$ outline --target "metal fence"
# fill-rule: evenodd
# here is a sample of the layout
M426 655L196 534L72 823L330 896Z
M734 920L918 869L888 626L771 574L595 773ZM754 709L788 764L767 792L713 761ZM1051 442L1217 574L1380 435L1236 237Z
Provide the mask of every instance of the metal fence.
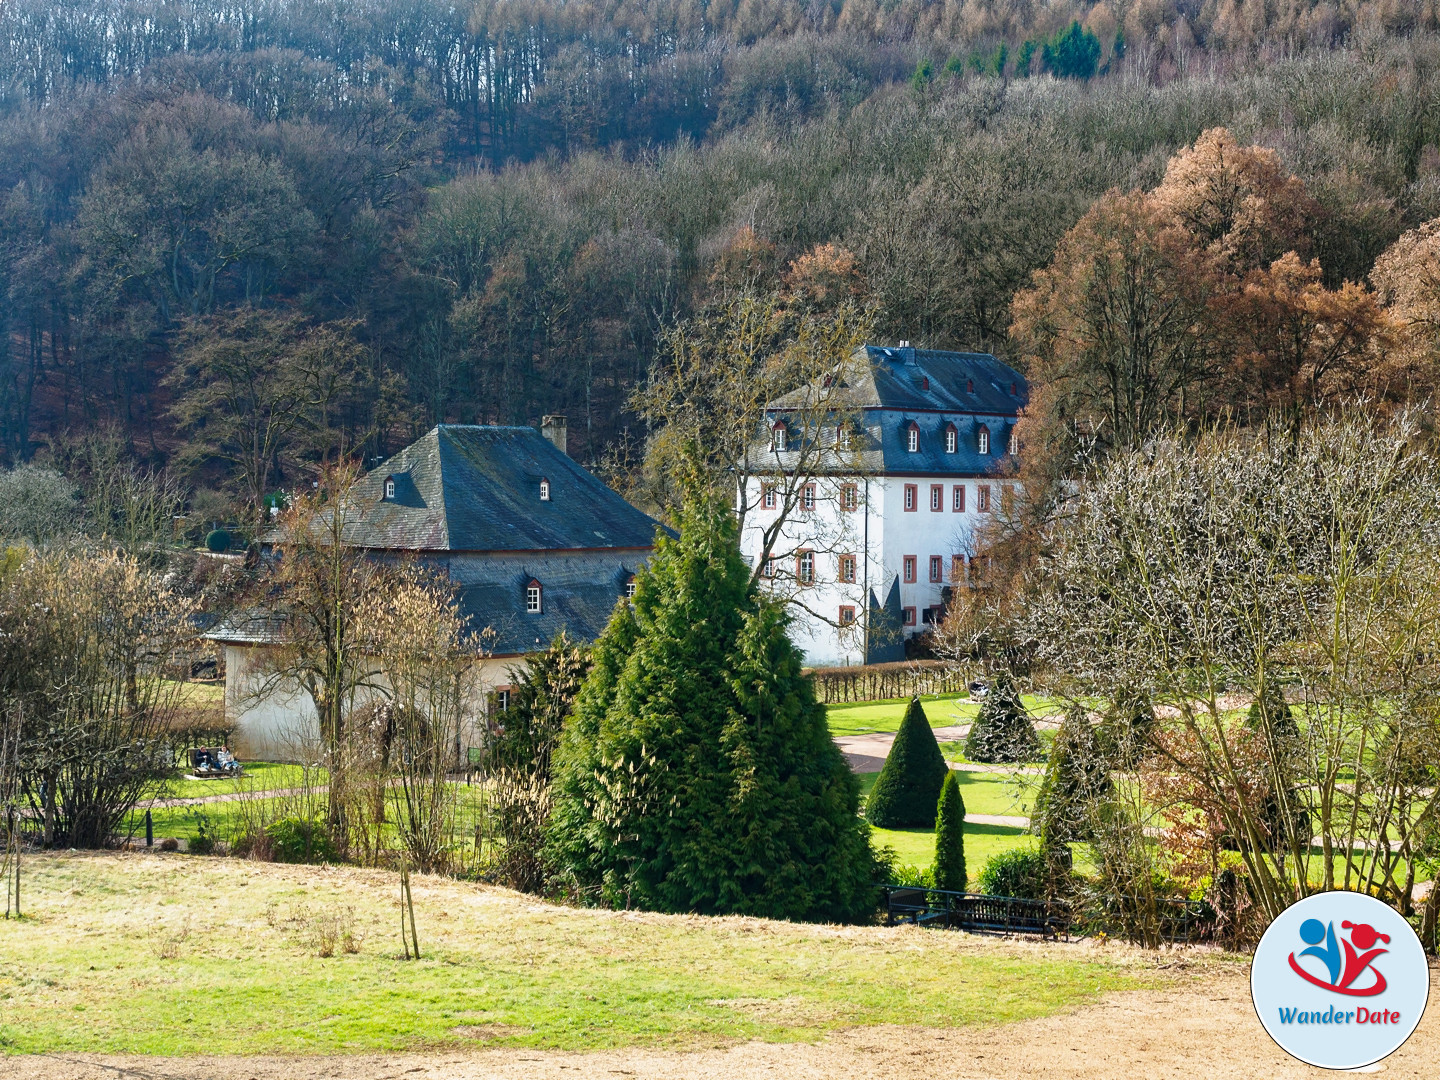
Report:
M1214 941L1217 922L1214 910L1204 901L1107 896L1070 903L968 893L922 887L882 886L886 925L904 922L979 933L1035 935L1051 939L1105 935L1153 946L1162 943L1196 943Z

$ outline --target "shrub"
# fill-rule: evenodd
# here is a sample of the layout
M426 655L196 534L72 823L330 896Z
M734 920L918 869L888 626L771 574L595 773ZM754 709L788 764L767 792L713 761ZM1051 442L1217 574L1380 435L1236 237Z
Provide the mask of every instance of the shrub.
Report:
M956 773L948 770L939 797L936 821L936 849L934 869L935 886L940 889L964 892L968 882L964 846L964 828L965 808Z
M928 827L934 824L941 788L949 771L919 699L915 696L908 707L885 762L867 801L866 817L873 826L884 828Z
M913 865L906 864L893 866L891 871L887 876L887 881L893 885L926 889L938 887L933 866L922 868Z
M232 540L231 534L223 528L217 528L208 533L205 539L205 546L211 553L221 553L229 550Z
M733 913L806 920L868 920L875 910L877 861L870 847L868 825L858 815L859 785L832 739L799 652L788 637L785 607L761 594L739 549L736 522L730 510L692 491L681 509L678 539L661 530L650 565L638 573L634 601L620 604L592 651L593 665L564 728L556 754L554 806L547 829L547 859L572 893L614 905L708 914Z
M985 895L1005 896L1026 899L1043 899L1046 890L1047 866L1043 852L1033 848L1021 848L997 853L988 859L979 877L979 891Z
M972 761L990 763L1018 763L1036 760L1040 755L1040 745L1029 716L1009 675L1002 672L995 679L967 736L964 755Z
M339 861L329 833L324 823L318 820L287 817L273 822L264 829L269 842L274 861L288 863L322 863Z
M208 855L214 852L216 844L215 832L208 815L200 811L192 811L190 815L196 824L196 836L189 842L187 849L191 854Z
M179 843L176 838L170 837L161 840L158 846L162 851L171 852L178 851L179 847Z

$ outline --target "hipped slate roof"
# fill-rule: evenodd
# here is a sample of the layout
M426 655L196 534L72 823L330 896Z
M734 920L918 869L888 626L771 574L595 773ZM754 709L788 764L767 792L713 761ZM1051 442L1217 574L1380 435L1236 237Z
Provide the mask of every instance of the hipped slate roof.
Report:
M484 648L493 655L506 656L528 653L546 646L562 628L573 638L587 643L596 639L604 629L626 589L626 583L649 553L629 555L592 553L579 556L556 557L509 555L489 559L483 567L452 566L460 612L474 630L485 630ZM542 611L536 615L525 611L525 587L532 578L542 585Z
M1018 371L989 354L865 346L854 355L849 369L838 374L835 385L823 391L817 386L800 388L768 404L771 421L783 420L787 412L814 407L812 403L822 399L855 416L861 438L852 451L835 454L830 471L864 475L988 476L1013 472L1014 461L1007 452L1011 429L1028 398L1028 383ZM751 466L758 470L792 467L799 454L770 452L764 440L751 449ZM945 453L945 428L953 424L957 433L957 452ZM919 428L918 452L908 451L908 429L912 423ZM978 451L980 427L989 430L990 452L983 456ZM833 441L833 428L822 437Z
M365 475L355 487L364 509L346 533L346 542L362 548L411 551L541 551L652 547L657 524L552 445L534 428L455 425L440 425ZM395 480L395 498L383 499L385 480ZM540 500L541 479L550 482L550 500Z

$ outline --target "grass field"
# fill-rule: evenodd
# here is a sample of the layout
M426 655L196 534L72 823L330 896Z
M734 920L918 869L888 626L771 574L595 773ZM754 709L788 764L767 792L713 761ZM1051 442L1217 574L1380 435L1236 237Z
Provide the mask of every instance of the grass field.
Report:
M962 772L956 771L968 814L1027 816L1037 776ZM998 825L966 823L965 842L967 869L973 886L986 860L1000 851L1032 845L1036 842L1034 835L1021 828ZM900 864L926 869L934 863L934 829L884 829L872 828L873 844L878 848L889 847L893 849ZM864 794L868 796L878 774L862 774L860 778Z
M115 854L41 855L25 861L26 919L0 923L0 1046L5 1052L316 1053L490 1043L560 1047L720 1044L734 1040L809 1040L836 1028L880 1024L947 1026L1000 1023L1049 1014L1114 989L1163 985L1167 977L1148 961L1074 946L982 942L964 935L912 928L838 927L572 909L444 878L416 877L414 891L423 961L404 963L399 954L397 888L394 875L378 871L289 866L179 855ZM317 956L322 930L340 922L362 937L359 953Z
M851 704L834 704L827 706L827 718L832 737L897 731L910 702L909 698ZM921 698L926 716L932 727L941 727L970 722L978 713L980 705L961 695L928 695ZM1049 699L1026 695L1022 699L1031 716L1037 719L1049 718L1059 710Z

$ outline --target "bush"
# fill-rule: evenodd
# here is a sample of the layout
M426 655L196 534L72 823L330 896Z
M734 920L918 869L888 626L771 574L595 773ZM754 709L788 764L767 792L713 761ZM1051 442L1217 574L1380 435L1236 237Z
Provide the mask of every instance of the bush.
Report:
M956 774L948 769L939 798L936 822L936 851L934 869L935 886L940 889L964 892L968 882L964 846L964 829L965 807Z
M271 823L264 829L274 861L286 863L326 863L339 861L328 831L323 822L317 820L286 817Z
M208 533L205 539L205 545L208 551L215 553L221 553L229 550L232 540L231 534L223 528L217 528Z
M214 853L216 845L215 831L208 815L200 811L192 811L190 815L196 824L196 836L189 842L187 849L191 854L209 855Z
M979 876L979 889L982 894L1027 899L1043 899L1046 891L1047 871L1046 859L1042 851L1030 847L996 853L987 861Z
M1021 763L1037 760L1041 752L1039 741L1013 681L1008 674L1002 672L995 678L976 719L969 731L965 745L965 755L971 761L989 763Z
M885 762L867 801L866 817L873 826L884 828L929 827L934 824L942 786L949 771L919 699L915 696L909 705Z
M859 786L827 729L825 712L802 668L802 656L788 636L785 607L760 593L738 546L738 526L731 511L692 492L681 509L678 539L661 530L650 565L638 573L634 601L620 604L592 650L593 666L565 725L555 759L554 806L547 828L547 860L571 893L619 906L711 914L739 913L778 918L833 921L870 919L875 909L877 863L859 807Z

